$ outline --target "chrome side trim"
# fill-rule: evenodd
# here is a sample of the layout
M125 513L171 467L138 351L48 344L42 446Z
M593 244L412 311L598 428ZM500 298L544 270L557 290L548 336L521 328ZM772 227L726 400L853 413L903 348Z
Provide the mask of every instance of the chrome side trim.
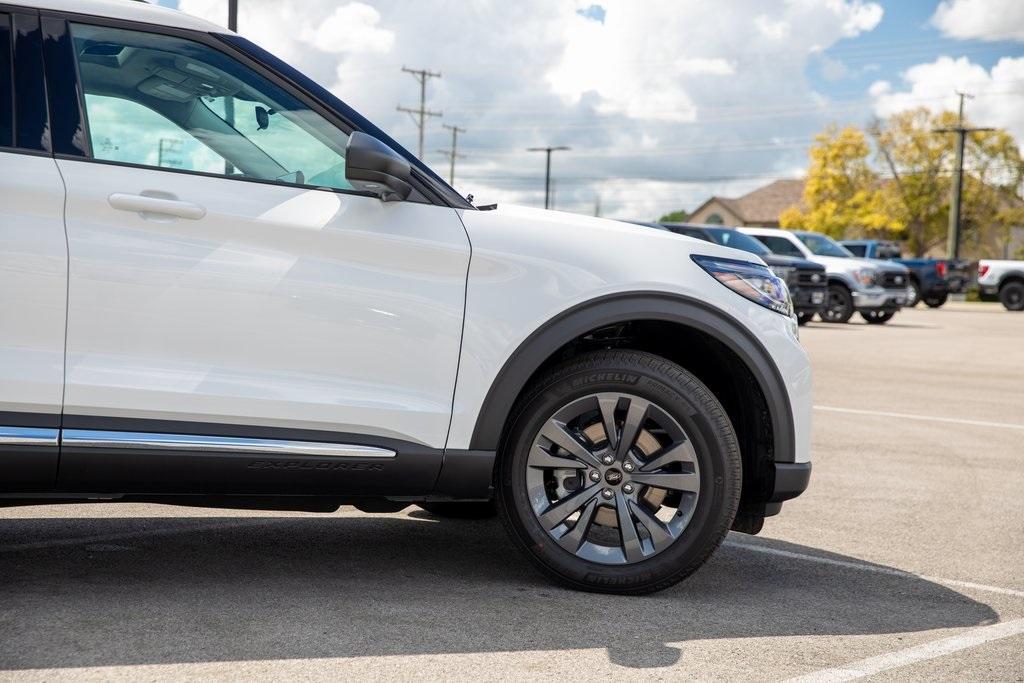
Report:
M190 451L322 456L348 458L394 458L397 452L387 449L367 446L321 442L176 434L64 429L60 438L64 445L75 447Z
M26 427L20 427L0 426L0 446L49 446L56 447L59 442L59 430L53 429Z

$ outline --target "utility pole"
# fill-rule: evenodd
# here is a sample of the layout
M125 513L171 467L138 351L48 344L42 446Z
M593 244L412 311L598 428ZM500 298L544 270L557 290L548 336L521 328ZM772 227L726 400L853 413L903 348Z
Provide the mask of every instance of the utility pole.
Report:
M424 154L425 121L427 116L439 117L443 112L426 110L426 83L431 78L441 78L441 72L433 72L425 69L417 70L403 66L402 71L413 75L420 84L420 107L416 109L398 106L396 110L408 113L412 116L419 129L419 157L422 161Z
M527 151L534 152L546 152L545 194L545 202L544 209L550 208L551 202L551 156L553 151L568 151L572 148L565 146L560 146L550 147L544 147L528 148Z
M991 128L970 128L964 127L964 102L965 98L973 99L973 95L958 91L959 100L958 123L957 127L934 129L935 133L957 133L955 163L956 167L951 190L947 251L950 259L959 259L961 232L961 212L963 169L963 159L966 136L969 132L995 130Z
M595 201L594 216L599 218L601 215L601 195L597 194Z
M442 124L443 128L448 129L452 131L452 139L450 151L444 150L438 150L439 153L449 158L450 162L449 184L454 186L455 168L455 163L457 158L463 158L466 156L457 153L457 144L458 134L468 132L457 126L451 126L446 124Z

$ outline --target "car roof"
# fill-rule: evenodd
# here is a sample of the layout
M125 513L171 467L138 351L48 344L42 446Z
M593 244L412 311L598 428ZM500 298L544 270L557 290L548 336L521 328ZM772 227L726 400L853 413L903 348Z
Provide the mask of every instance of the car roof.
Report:
M214 23L179 11L138 0L3 0L4 4L42 10L49 10L125 20L168 27L219 33L230 33L227 29Z

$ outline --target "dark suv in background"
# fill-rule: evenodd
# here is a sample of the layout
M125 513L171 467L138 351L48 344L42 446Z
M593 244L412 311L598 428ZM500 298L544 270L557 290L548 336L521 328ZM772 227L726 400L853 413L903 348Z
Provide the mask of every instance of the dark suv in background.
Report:
M941 307L947 300L949 293L963 292L969 279L969 270L966 262L942 259L922 258L903 258L900 246L895 242L883 240L844 240L839 243L856 256L864 258L889 260L903 265L909 269L908 306L915 306L922 301L931 308Z
M826 304L827 292L827 279L825 267L806 259L777 255L756 239L730 228L697 224L675 223L648 224L649 225L687 236L756 254L763 259L775 274L786 282L791 292L795 312L801 325L810 321L814 315L821 312Z

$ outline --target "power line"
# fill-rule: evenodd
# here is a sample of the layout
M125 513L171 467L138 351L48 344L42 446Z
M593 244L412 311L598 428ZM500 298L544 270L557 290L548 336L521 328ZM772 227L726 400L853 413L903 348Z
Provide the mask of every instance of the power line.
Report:
M959 100L958 123L956 127L935 129L934 133L947 133L952 132L957 134L956 151L956 172L952 180L947 248L950 259L958 259L961 233L961 211L963 168L963 155L967 133L979 131L992 131L994 128L967 128L963 124L964 99L969 98L973 99L973 95L958 91Z
M468 132L464 129L453 125L442 124L443 128L448 129L452 131L451 151L445 150L438 150L438 152L448 158L450 162L449 184L454 186L455 168L455 163L457 158L465 158L465 155L457 153L458 134Z
M419 158L424 159L424 144L425 122L427 116L438 117L442 116L442 112L427 110L425 105L426 95L426 83L431 78L441 78L441 72L433 72L425 69L415 70L403 66L402 71L413 75L420 85L420 105L418 109L409 108L398 105L397 111L409 113L417 124L419 129ZM419 117L417 122L415 116Z

